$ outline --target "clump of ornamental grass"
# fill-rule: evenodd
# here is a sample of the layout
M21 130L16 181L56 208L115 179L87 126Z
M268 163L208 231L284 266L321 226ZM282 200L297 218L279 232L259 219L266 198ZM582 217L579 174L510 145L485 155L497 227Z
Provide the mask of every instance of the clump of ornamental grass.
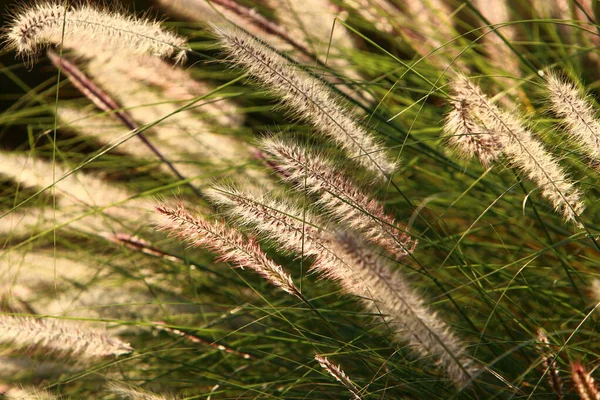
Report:
M597 344L597 233L596 170L575 161L581 151L593 160L597 155L595 88L598 76L590 65L598 65L593 4L520 0L489 5L484 2L357 0L342 2L326 0L268 0L255 4L234 0L154 0L169 11L205 24L178 24L180 35L150 19L83 3L45 2L16 8L3 41L28 61L48 46L60 49L46 53L60 77L28 91L16 64L0 70L28 93L0 114L0 259L3 348L0 388L6 398L354 398L477 399L498 398L599 398L593 374ZM545 75L548 66L583 76L589 95L558 74ZM565 129L571 140L537 133L555 126ZM175 191L180 200L159 202L143 198L171 197ZM281 107L295 116L293 127L280 111ZM461 157L453 158L446 145L456 148ZM481 76L480 85L465 76ZM284 106L273 109L273 97Z
M390 333L396 340L409 342L413 351L425 357L433 356L454 383L459 387L467 383L477 369L467 355L463 344L437 316L425 306L424 302L400 273L393 270L390 264L359 238L327 224L306 210L302 210L288 203L271 199L263 195L256 196L248 193L218 187L209 195L216 203L226 207L227 211L240 225L252 227L269 239L277 242L285 249L303 257L312 257L314 261L311 268L326 277L339 282L345 292L363 300L367 308L384 319Z

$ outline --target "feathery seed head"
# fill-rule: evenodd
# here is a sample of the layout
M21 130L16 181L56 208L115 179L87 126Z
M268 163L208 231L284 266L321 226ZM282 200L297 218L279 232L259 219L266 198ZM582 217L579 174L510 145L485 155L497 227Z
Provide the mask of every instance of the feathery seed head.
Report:
M501 155L501 145L497 139L483 126L476 116L475 107L471 99L461 96L462 93L457 92L455 97L451 102L452 110L447 114L444 125L444 133L447 138L450 145L454 147L467 159L476 156L480 160L483 165L487 167Z
M322 236L323 225L310 211L298 209L292 204L275 200L262 195L254 195L247 191L243 192L235 189L222 186L215 186L207 192L207 196L216 204L225 208L227 213L234 218L239 225L253 227L257 232L278 243L286 250L306 256L317 256L323 252L318 244Z
M59 398L51 393L44 390L40 390L36 388L12 387L1 387L0 392L6 400L58 400Z
M472 106L468 110L469 117L476 121L489 132L511 164L520 170L537 185L541 193L563 217L565 221L577 223L578 217L585 208L581 193L569 179L554 156L548 153L540 141L534 137L534 133L526 127L519 117L501 109L492 103L479 87L464 76L458 75L453 84L453 89L459 99L468 100Z
M207 194L216 204L226 207L229 215L235 218L240 225L253 227L257 232L265 237L278 243L283 249L302 257L308 257L314 260L311 267L311 271L317 271L324 277L339 281L343 285L350 285L354 287L363 286L352 274L351 268L332 246L333 236L322 222L308 210L301 209L288 202L279 201L262 196L220 187L216 187Z
M597 114L591 97L580 91L574 83L568 81L555 72L549 72L546 77L546 86L550 102L550 108L557 116L561 117L569 135L577 142L590 157L597 160L600 159L600 122L598 122Z
M87 5L65 6L64 2L52 1L25 7L16 13L12 22L3 34L7 47L16 49L18 55L27 58L35 57L43 47L49 44L62 45L69 48L75 46L82 49L88 49L91 56L98 51L98 47L113 49L117 48L135 54L147 53L160 57L173 58L178 62L184 62L188 46L184 38L163 30L158 22L99 9Z
M361 400L360 392L343 370L341 366L337 366L330 361L327 357L322 356L318 354L315 354L315 360L319 362L320 366L324 369L333 377L339 382L347 388L352 394L355 400Z
M242 268L247 267L253 270L273 284L288 293L296 296L300 296L300 291L295 285L290 275L285 272L281 266L273 262L260 248L259 244L253 238L245 238L241 232L227 226L221 222L211 222L189 213L185 208L182 202L176 206L160 205L154 208L163 218L154 225L160 230L168 231L195 247L205 247L218 254L220 261L231 262L236 266Z
M571 376L573 384L581 400L596 400L600 399L600 392L595 381L591 375L583 365L579 362L571 362Z
M301 118L308 121L323 134L328 137L345 151L349 156L382 179L394 172L395 162L388 158L385 147L351 117L339 98L319 79L298 67L248 34L235 27L227 25L212 25L212 29L220 40L222 46L227 52L232 62L244 68L266 88L281 97L283 103Z
M330 244L331 250L351 268L344 269L340 268L327 272L337 279L347 292L360 297L366 308L375 314L380 314L396 340L409 343L412 350L422 357L432 357L436 364L442 368L458 388L467 384L478 370L473 361L466 353L464 345L437 314L429 309L422 298L399 271L393 269L388 260L376 253L358 237L344 232L339 232L335 240ZM360 286L348 280L350 275Z
M108 385L108 389L114 394L120 397L124 397L137 400L175 400L178 398L171 396L169 396L153 393L143 389L123 384L113 382Z
M379 202L362 189L357 186L342 170L320 155L294 143L280 140L275 138L269 138L262 141L261 147L271 158L270 160L281 174L284 180L291 183L299 190L319 195L319 203L338 221L363 234L366 239L383 247L397 258L401 258L411 253L415 247L417 242L404 232L405 228L397 225L395 220L391 215L387 214Z
M39 319L27 317L0 315L0 340L22 348L42 348L48 351L76 356L82 360L86 360L113 355L116 356L130 353L134 350L130 345L117 338L109 336L102 332L90 329L81 324L53 319Z

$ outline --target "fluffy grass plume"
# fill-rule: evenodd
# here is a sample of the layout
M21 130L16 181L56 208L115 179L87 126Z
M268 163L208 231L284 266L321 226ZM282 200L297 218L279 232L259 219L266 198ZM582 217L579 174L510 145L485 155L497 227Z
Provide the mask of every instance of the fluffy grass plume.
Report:
M21 348L38 349L51 353L71 356L81 360L92 360L99 357L116 356L132 353L133 349L130 345L101 331L91 329L80 323L76 324L71 322L47 318L20 317L16 316L0 315L0 340L4 343Z
M131 399L136 400L177 400L177 397L169 396L153 393L149 391L119 383L112 383L108 385L108 389L114 394L121 398Z
M240 191L218 188L210 193L210 197L220 205L226 206L230 215L236 218L239 224L251 226L268 238L300 256L312 258L313 262L311 268L328 278L337 281L346 293L357 296L374 315L381 315L392 336L400 342L409 342L413 351L425 357L433 357L436 363L444 369L450 379L459 387L467 383L476 369L467 355L463 344L437 315L426 307L423 300L397 271L393 271L390 264L354 235L343 233L329 232L324 223L308 211L299 209L291 204Z
M547 152L543 145L514 113L510 113L501 109L492 103L477 85L464 76L458 76L454 81L453 86L454 106L455 112L471 114L466 119L478 121L477 129L483 128L485 133L492 136L492 142L497 142L502 152L511 164L520 170L537 185L541 193L563 217L565 221L577 223L578 217L583 211L585 206L582 200L582 194L571 181L554 156ZM474 142L468 145L461 144L464 153L470 149L475 154L481 154L487 162L495 157L494 152L489 150L498 147L494 144L490 145L477 138L478 133L470 130L471 125L458 123L456 118L451 117L446 120L446 132L473 138Z
M33 388L17 387L0 387L0 392L6 399L11 400L56 400L60 398L47 391Z
M597 160L600 158L600 125L595 107L591 98L587 96L572 83L555 72L549 72L546 78L546 84L552 112L562 119L562 123L566 126L568 133L591 158Z
M92 55L101 47L108 49L116 47L135 54L145 53L168 58L172 57L178 62L184 62L188 48L186 39L166 31L155 21L126 15L85 4L70 6L58 1L36 3L16 11L10 24L5 30L4 36L7 47L16 50L17 54L25 58L33 58L48 44L56 45L86 47Z
M406 232L406 227L397 224L393 216L387 214L382 206L367 192L367 188L361 189L354 183L337 167L323 157L290 141L286 142L278 139L266 139L261 144L262 150L268 154L283 178L300 190L320 195L318 204L325 208L338 221L361 233L367 239L383 247L396 257L401 258L411 253L417 244Z
M319 362L320 366L324 369L333 377L344 386L348 389L352 395L354 400L361 400L360 393L359 389L355 386L340 366L337 366L330 361L327 357L317 354L315 354L315 360Z
M498 400L597 399L600 242L598 148L595 135L600 81L596 5L590 0L455 1L451 0L119 0L147 13L133 14L109 1L8 1L22 4L1 15L4 50L0 55L0 309L6 325L0 360L0 390L26 387L25 399L43 391L63 399L147 398L408 399ZM104 336L118 344L104 356L82 355L108 343ZM29 60L40 55L36 69L14 56ZM190 62L176 65L184 53ZM155 211L156 198L165 199Z
M256 241L250 238L244 238L241 233L219 222L209 222L198 216L194 216L185 210L184 206L180 203L175 207L170 207L165 205L157 206L156 211L164 218L155 226L159 229L171 232L178 237L196 247L205 247L219 254L219 260L231 262L236 266L242 268L246 267L252 269L273 284L288 293L300 297L300 291L295 285L290 275L285 272L282 267L276 264L266 256Z
M229 25L214 25L212 29L233 63L243 67L267 89L280 97L283 103L299 117L309 121L320 132L346 151L349 157L383 178L392 174L396 166L394 161L386 154L386 150L374 135L358 124L343 105L341 100L321 81L301 68L296 66L280 55L240 29Z

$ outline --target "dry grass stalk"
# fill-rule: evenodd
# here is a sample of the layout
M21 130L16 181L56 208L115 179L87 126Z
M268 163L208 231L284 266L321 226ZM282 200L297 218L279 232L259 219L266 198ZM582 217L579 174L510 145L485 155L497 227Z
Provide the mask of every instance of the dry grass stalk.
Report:
M454 100L454 106L460 105L460 112L465 112L469 119L477 122L478 126L484 128L500 146L502 152L514 166L521 170L525 175L537 185L541 193L563 217L565 221L577 223L578 217L583 211L585 207L581 198L582 194L569 179L556 159L548 153L540 141L535 138L533 132L526 128L519 118L512 113L504 111L492 103L479 87L464 76L460 76L453 82ZM449 126L446 130L457 135L473 136L473 132L461 131L459 127Z
M195 247L205 247L220 255L219 261L230 261L236 266L241 268L248 267L267 279L270 283L295 296L300 297L300 291L295 285L290 275L285 272L281 266L274 263L260 248L259 244L253 238L246 238L237 230L227 227L224 223L207 221L198 216L194 216L185 210L183 204L179 203L175 208L164 205L158 206L154 209L163 217L156 225L158 229L170 232Z
M353 399L357 400L361 400L360 391L352 382L342 369L341 366L337 366L330 361L327 357L322 356L318 354L315 354L315 360L319 362L320 366L324 369L333 377L344 386L352 393Z
M271 161L286 181L291 183L299 190L320 195L318 204L322 206L338 221L361 233L368 240L383 247L397 258L401 258L413 252L418 242L405 233L406 227L398 225L393 216L387 214L379 202L353 183L348 176L323 157L294 143L275 139L267 139L262 142L261 147L270 157Z
M154 323L156 328L176 335L184 338L194 343L200 344L212 347L224 352L232 354L236 354L244 359L253 359L256 358L247 353L244 353L224 345L216 343L214 341L202 338L180 330L175 328L169 327L165 322L161 321L155 321Z
M173 58L178 62L184 62L188 48L186 39L163 30L158 22L99 9L89 5L67 6L61 1L52 1L22 8L15 13L13 20L6 32L5 37L8 47L16 49L18 55L32 58L47 44L61 45L65 47L78 46L88 48L88 53L93 55L101 47L112 49L123 49L132 54L141 54L145 53L160 57ZM94 47L88 44L95 43Z
M213 26L213 30L220 40L222 46L228 53L232 62L244 68L267 89L280 97L284 103L298 116L307 120L321 132L346 151L349 156L381 178L385 178L395 171L395 164L386 154L385 147L351 117L339 98L321 81L312 75L296 66L286 59L241 30L231 26Z
M595 381L591 375L586 369L580 362L571 362L571 374L572 382L581 400L600 400L600 392Z
M47 351L65 355L68 354L80 360L91 360L99 357L116 356L130 353L134 350L130 345L117 338L109 336L101 331L91 329L81 324L59 320L0 315L0 341L21 348L39 348Z
M557 116L561 117L567 131L576 142L590 157L596 160L600 159L600 123L591 97L584 94L571 82L560 76L556 73L550 72L546 78L546 86L548 91L550 102L550 108Z

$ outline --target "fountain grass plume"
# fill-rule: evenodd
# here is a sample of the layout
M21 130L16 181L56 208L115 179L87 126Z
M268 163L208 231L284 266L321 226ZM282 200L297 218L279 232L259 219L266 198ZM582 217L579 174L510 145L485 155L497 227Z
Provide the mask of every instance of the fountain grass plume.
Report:
M543 197L547 199L556 211L561 214L566 222L572 222L578 225L578 217L583 211L585 207L582 198L582 194L570 180L556 158L548 152L530 129L514 113L508 112L493 104L477 85L464 76L458 75L452 84L453 94L453 99L454 112L464 113L468 122L473 120L478 129L483 129L486 135L491 135L492 141L496 143L483 152L485 159L494 160L497 155L488 149L500 148L503 154L513 166L522 171L524 175L535 183L539 189ZM466 123L462 130L460 124L454 124L457 118L449 117L446 122L446 131L458 135L468 136L477 141L478 132L471 132ZM478 145L470 145L471 149L485 148L481 141ZM466 152L469 146L463 146Z
M350 391L354 400L361 400L360 392L358 388L354 384L340 366L334 364L326 357L315 353L315 360L319 362L320 366L324 369L333 377Z
M550 108L554 114L561 118L564 125L568 133L575 141L592 159L596 160L600 159L600 123L598 119L597 113L591 97L578 89L576 85L554 72L549 72L546 77L546 86L550 103Z
M66 6L62 1L50 1L21 7L14 12L12 21L4 31L2 35L8 48L15 49L18 55L26 59L35 58L44 47L49 44L85 48L93 55L100 48L121 49L132 54L141 54L145 53L164 58L172 58L177 62L184 62L188 48L186 39L164 30L158 22L143 18L130 16L85 4Z
M463 344L437 315L426 307L423 300L411 287L399 272L392 270L387 260L376 253L372 247L354 235L342 231L336 232L334 227L328 227L308 210L303 210L288 202L274 200L265 196L222 187L217 187L207 193L211 200L226 209L227 214L235 218L238 224L251 227L267 238L276 242L285 250L313 260L311 270L339 283L344 292L359 298L370 312L381 316L396 341L409 343L412 351L424 357L432 357L458 388L466 385L477 370L471 358L467 355Z
M392 174L396 166L395 162L387 156L386 149L374 135L370 133L351 116L339 97L330 90L325 83L280 55L250 35L234 26L222 24L212 26L212 30L219 39L222 47L229 56L229 60L247 71L268 90L277 95L286 106L297 116L310 122L317 130L343 149L348 156L383 179Z
M61 354L68 354L79 360L92 360L99 357L116 356L132 353L133 349L130 345L115 337L109 336L103 332L89 328L81 323L45 318L22 317L18 316L0 315L0 340L5 343L9 343L16 347L40 349L46 352Z
M197 215L193 215L186 210L181 202L174 207L163 205L156 206L155 210L163 217L155 226L160 230L167 231L196 247L205 247L219 254L219 261L231 262L236 266L241 268L248 267L267 279L270 283L295 296L300 297L300 291L295 285L290 275L285 272L281 266L275 263L261 250L259 245L254 239L245 237L238 231L225 225L221 222L210 222Z
M338 221L361 233L368 240L384 248L397 259L412 253L417 243L406 232L406 227L398 225L394 217L386 213L382 205L364 189L360 188L340 169L321 155L309 150L290 141L285 141L274 138L269 138L262 141L261 148L275 165L284 180L292 184L298 190L319 195L318 204L322 206Z

